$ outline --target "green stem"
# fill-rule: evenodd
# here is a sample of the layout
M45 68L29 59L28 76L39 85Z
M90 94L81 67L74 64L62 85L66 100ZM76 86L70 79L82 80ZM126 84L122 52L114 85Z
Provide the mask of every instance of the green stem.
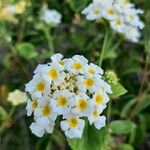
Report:
M145 65L143 73L143 77L139 91L139 92L137 99L137 103L131 112L128 118L131 119L132 119L137 115L139 111L141 106L145 99L145 96L147 92L146 89L143 93L143 90L147 76L148 62L148 57L146 57L145 61Z
M53 38L51 34L51 27L45 27L44 26L43 31L45 35L45 39L46 38L49 50L51 55L55 54L54 53L54 47L53 42Z
M104 55L106 48L106 46L108 38L108 31L106 30L104 39L103 44L101 51L100 57L99 60L99 66L102 66L103 58L104 60Z
M1 133L5 130L5 126L6 124L12 116L14 114L15 110L15 106L13 106L10 112L7 116L5 120L0 128L0 134L3 134Z
M107 109L107 125L109 123L111 112L111 101L109 101Z

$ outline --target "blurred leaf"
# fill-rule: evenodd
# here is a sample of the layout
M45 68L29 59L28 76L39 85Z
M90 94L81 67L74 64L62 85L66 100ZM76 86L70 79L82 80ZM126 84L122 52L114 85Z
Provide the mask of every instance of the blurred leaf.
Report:
M108 58L113 59L117 57L117 55L115 51L114 51L109 50L109 52L108 50L106 54L105 52L104 59L110 59Z
M1 106L0 107L0 121L2 121L6 118L7 114L6 110Z
M127 144L122 144L120 145L119 146L119 150L134 150L132 146L133 145Z
M105 145L105 140L107 140L106 135L107 137L107 133L105 128L103 128L99 130L97 130L94 126L86 125L85 129L84 127L84 132L81 139L67 139L71 148L73 149L71 150L93 150L91 149L96 150L100 150L104 149Z
M0 88L0 101L2 104L6 104L8 102L7 99L8 94L9 90L7 86L5 85L1 85Z
M122 119L123 118L127 118L129 113L130 113L130 110L134 107L132 106L136 103L136 99L135 98L133 99L128 101L124 107L123 108L121 114Z
M19 55L26 59L31 59L37 56L37 53L35 48L34 45L33 45L30 43L25 42L23 43L19 43L17 46L17 48Z
M119 83L115 84L111 84L111 86L112 92L111 97L117 97L125 94L126 92L127 94L127 90Z
M77 11L78 12L84 9L87 5L89 1L90 0L84 0L80 1L74 0L67 0L67 2L68 2L70 6L73 11Z
M142 142L143 141L146 129L146 125L147 121L146 121L144 116L142 115L137 116L139 117L138 123L137 124L137 128L130 133L130 141L129 139L130 143L131 144L135 146L133 147L139 148L139 146Z
M135 129L136 127L136 126L133 122L125 120L119 120L115 121L112 121L109 125L109 131L114 134L123 134L128 133Z
M145 99L140 108L140 112L141 111L145 109L150 106L150 94L149 94L145 96Z

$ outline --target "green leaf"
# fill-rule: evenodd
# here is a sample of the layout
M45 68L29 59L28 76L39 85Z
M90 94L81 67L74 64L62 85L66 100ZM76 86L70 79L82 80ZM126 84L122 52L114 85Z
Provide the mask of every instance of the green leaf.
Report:
M33 44L25 42L23 43L21 43L17 45L17 48L19 55L26 59L29 59L27 60L34 58L38 55L35 48Z
M99 130L97 130L94 126L86 125L84 129L84 132L81 139L67 139L71 148L73 149L71 150L92 150L90 149L97 150L102 150L104 149L106 140L109 140L106 138L107 134L106 130L107 129L103 128Z
M133 145L127 144L120 144L119 146L119 150L134 150L132 146Z
M125 94L126 92L127 94L127 90L119 83L115 83L117 84L111 84L112 94L111 96L113 97L117 97Z
M129 100L125 105L122 110L121 115L122 118L127 118L130 112L133 107L133 106L136 102L136 98Z
M0 125L2 121L5 120L6 116L7 118L7 113L5 109L1 106L0 107Z
M73 11L77 11L78 12L84 9L87 5L89 1L90 0L84 0L80 1L74 0L67 0L67 2L68 2L70 6Z
M109 125L109 131L114 134L123 134L128 133L135 129L136 127L136 126L133 122L125 120L119 120L115 121L112 121Z

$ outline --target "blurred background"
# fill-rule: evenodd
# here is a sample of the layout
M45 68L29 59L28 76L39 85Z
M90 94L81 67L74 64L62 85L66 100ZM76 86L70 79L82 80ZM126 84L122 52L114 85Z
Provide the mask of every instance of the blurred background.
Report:
M58 126L52 135L46 135L42 138L38 138L31 133L29 127L33 119L32 117L28 118L25 111L27 97L24 92L24 86L33 76L33 71L38 64L48 62L52 54L57 52L61 53L66 57L71 57L76 54L84 55L88 60L98 65L106 31L108 31L108 42L105 47L105 51L103 59L102 68L112 74L108 76L110 82L115 79L121 87L115 91L116 93L112 96L110 104L106 110L106 112L108 119L108 123L114 120L129 120L132 124L124 126L124 124L119 124L123 129L116 131L118 127L112 125L110 131L103 140L104 146L103 150L109 150L113 149L120 150L146 150L150 149L150 79L150 0L132 0L136 7L144 10L144 14L140 17L145 24L141 39L138 43L132 43L127 41L120 35L111 30L107 22L103 21L99 23L87 21L81 12L91 1L89 0L19 0L0 0L0 150L28 150L32 149L39 150L51 150L82 149L73 147L70 141L68 145L68 143ZM56 9L62 16L61 23L54 25L49 25L43 18L42 9ZM84 142L88 145L88 141ZM127 130L123 131L125 127Z

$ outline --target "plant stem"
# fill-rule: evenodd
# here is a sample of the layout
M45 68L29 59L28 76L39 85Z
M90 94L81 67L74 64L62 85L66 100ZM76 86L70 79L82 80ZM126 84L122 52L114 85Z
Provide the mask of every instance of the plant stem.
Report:
M5 120L0 128L0 134L3 134L1 133L5 130L5 126L14 113L15 111L15 106L13 106L10 112L7 116Z
M104 39L103 44L101 51L101 52L99 60L99 66L102 66L102 63L104 58L104 54L106 49L106 45L108 40L108 31L106 30Z
M109 101L107 109L107 124L108 124L110 120L111 110L111 101Z
M53 38L51 35L51 27L44 27L43 30L44 33L47 41L48 46L50 53L50 55L53 55L54 53Z
M148 55L145 60L145 65L143 73L143 77L139 91L137 99L137 103L131 112L130 116L129 114L129 119L133 119L139 111L140 108L142 104L145 99L145 96L146 92L142 93L143 91L144 86L146 78L147 78L147 74L148 62Z

